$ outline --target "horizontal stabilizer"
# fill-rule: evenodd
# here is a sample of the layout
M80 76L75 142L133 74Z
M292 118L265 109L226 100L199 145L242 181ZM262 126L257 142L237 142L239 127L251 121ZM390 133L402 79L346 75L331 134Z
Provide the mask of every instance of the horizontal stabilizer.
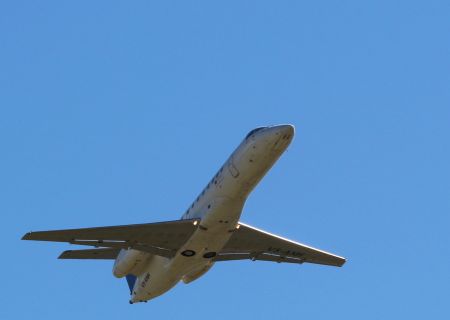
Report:
M120 250L121 249L107 248L100 248L96 249L73 250L64 251L57 259L101 259L114 260L117 256Z

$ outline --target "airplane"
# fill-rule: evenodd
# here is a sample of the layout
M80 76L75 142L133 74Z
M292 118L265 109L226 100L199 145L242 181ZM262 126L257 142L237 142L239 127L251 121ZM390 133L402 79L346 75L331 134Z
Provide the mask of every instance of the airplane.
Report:
M290 144L294 135L294 126L287 124L255 128L251 130L182 216L180 220L141 224L76 229L29 232L23 236L23 240L53 241L95 247L91 249L73 250L64 251L58 259L107 259L114 260L113 275L118 278L126 277L130 291L130 303L146 302L167 292L179 282L189 283L203 276L216 262L238 260L268 261L295 264L310 263L340 267L346 262L345 258L281 237L240 222L240 217L247 197Z

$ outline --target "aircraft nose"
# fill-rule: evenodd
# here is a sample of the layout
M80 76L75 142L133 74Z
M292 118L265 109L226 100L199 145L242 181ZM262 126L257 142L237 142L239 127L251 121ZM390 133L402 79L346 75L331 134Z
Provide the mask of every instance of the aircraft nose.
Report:
M281 152L285 150L292 140L295 132L294 126L289 124L278 125L272 126L267 128L264 135L266 140L267 146L278 152Z
M285 124L281 125L281 130L285 131L282 133L287 134L288 134L292 136L294 135L295 131L295 127L291 124Z
M293 125L289 124L281 124L283 125L278 125L270 127L269 130L276 134L280 136L283 136L291 138L294 134L295 133L295 129Z

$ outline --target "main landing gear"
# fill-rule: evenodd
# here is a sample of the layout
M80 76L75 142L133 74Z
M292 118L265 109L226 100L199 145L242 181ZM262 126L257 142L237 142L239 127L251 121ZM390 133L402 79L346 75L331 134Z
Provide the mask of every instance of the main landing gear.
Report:
M181 255L185 256L186 257L191 257L195 255L196 253L195 251L191 250L186 250L182 252L181 251Z

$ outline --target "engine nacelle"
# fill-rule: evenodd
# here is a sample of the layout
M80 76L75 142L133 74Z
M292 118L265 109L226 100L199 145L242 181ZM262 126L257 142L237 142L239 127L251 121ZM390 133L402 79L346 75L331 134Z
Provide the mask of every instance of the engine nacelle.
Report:
M115 261L113 268L113 275L118 278L124 277L129 274L139 275L145 265L145 262L150 258L151 254L142 251L131 249L121 249Z
M182 277L182 281L186 284L187 284L197 279L203 275L213 266L214 262L211 262L211 260L208 264L198 269L197 269Z

